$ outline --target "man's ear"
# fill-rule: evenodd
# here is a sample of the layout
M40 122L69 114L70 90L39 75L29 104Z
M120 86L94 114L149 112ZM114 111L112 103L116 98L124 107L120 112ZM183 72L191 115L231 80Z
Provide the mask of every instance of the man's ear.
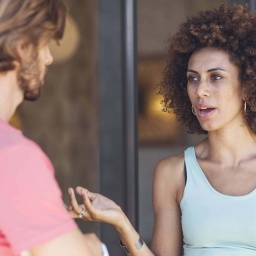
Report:
M25 53L25 47L23 42L22 41L18 41L20 42L17 42L16 47L15 51L16 49L17 60L19 60L19 62L23 62L22 61L24 58L26 54Z
M24 61L22 60L29 60L31 57L31 53L32 55L33 48L32 44L28 44L21 40L22 41L17 42L16 47L16 53L18 62L21 63Z
M14 61L13 62L16 68L18 68L22 62L25 56L24 49L24 47L21 41L20 40L17 44L16 42L15 50L15 54L16 56Z

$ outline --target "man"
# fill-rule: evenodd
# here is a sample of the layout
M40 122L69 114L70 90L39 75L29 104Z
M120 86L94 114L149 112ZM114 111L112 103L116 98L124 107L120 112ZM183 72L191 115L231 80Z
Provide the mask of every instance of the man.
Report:
M0 0L0 206L0 256L19 255L48 256L80 256L101 255L100 241L94 236L83 235L79 230L74 222L68 215L62 203L61 192L55 180L53 168L47 157L35 143L24 137L20 131L13 128L7 122L11 118L17 107L24 100L34 100L39 97L47 67L53 60L47 44L52 39L58 40L62 38L65 22L66 11L62 3L57 0Z

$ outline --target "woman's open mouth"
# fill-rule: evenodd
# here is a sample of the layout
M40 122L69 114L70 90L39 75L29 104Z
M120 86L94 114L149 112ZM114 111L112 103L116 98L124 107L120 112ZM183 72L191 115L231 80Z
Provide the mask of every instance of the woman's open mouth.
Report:
M214 110L215 110L215 108L211 108L203 107L199 109L200 114L205 115L209 113Z
M216 108L212 107L200 107L199 109L198 107L197 116L200 118L208 118L215 112Z

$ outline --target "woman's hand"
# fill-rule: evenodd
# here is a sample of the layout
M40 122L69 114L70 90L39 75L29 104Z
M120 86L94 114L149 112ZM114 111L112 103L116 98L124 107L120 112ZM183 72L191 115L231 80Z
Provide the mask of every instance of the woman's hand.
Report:
M104 222L113 225L118 233L123 244L125 244L129 249L131 256L136 255L136 256L141 255L153 256L152 252L148 248L145 243L139 250L136 245L138 241L140 236L133 227L126 216L123 212L121 208L113 201L108 198L96 193L93 193L82 187L77 187L76 192L81 196L83 200L83 204L79 205L78 204L76 199L74 190L70 187L68 191L69 191L71 206L67 207L67 209L71 217L77 218L81 218L86 221L91 221Z
M77 194L81 196L83 200L83 204L79 205L76 199L74 190L70 187L68 191L69 193L71 206L67 207L67 209L71 217L76 218L81 218L86 221L91 221L104 222L113 225L116 229L120 229L124 223L127 219L121 208L113 201L108 198L96 193L93 193L82 187L77 187L76 190ZM80 212L82 216L79 217Z

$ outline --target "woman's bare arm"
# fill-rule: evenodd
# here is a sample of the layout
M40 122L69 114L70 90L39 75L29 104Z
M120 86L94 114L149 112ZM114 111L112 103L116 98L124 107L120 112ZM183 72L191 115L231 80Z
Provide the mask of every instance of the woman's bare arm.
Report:
M153 191L155 219L154 232L153 238L150 250L145 243L139 250L136 245L139 239L139 235L130 222L120 207L114 202L108 198L96 193L93 193L82 187L77 187L76 191L83 199L83 205L78 205L73 188L69 189L70 199L72 207L69 208L69 212L72 217L78 217L78 215L85 206L86 211L84 212L83 219L87 221L91 221L104 222L114 226L118 233L123 244L126 245L130 252L129 255L144 256L151 256L153 255L162 256L166 255L171 256L181 256L182 244L182 239L180 219L179 201L181 188L180 184L181 178L184 181L183 162L178 156L173 158L170 158L159 163L155 171Z
M118 233L123 244L127 246L131 256L150 256L154 255L149 249L144 242L143 246L139 249L135 246L139 239L139 235L133 227L128 219L120 207L114 202L106 197L96 193L93 193L82 187L77 187L76 192L82 197L84 204L82 205L78 205L73 189L69 189L70 197L72 208L73 209L69 208L69 212L72 217L78 217L78 213L81 211L84 206L87 210L84 212L83 219L87 221L91 221L104 222L114 226L114 227Z
M169 158L160 162L157 166L154 174L153 191L154 222L154 228L152 240L150 248L157 255L161 256L165 255L178 256L182 256L182 241L181 218L179 203L183 194L185 184L184 175L184 159L182 155Z

